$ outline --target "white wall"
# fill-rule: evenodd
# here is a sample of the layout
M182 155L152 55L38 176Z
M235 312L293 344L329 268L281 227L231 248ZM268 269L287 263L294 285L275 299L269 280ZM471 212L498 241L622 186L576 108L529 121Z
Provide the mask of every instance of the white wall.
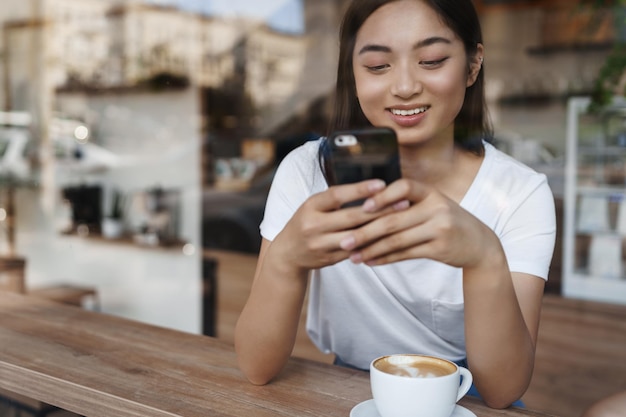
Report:
M58 200L50 209L37 190L21 190L18 194L17 253L27 258L27 284L31 287L53 282L70 282L95 286L99 290L103 312L190 332L200 332L202 327L201 319L200 162L200 131L197 93L194 88L185 91L156 94L145 93L87 96L68 95L57 97L58 108L67 111L87 110L96 123L99 144L123 156L123 160L133 162L97 175L76 176L66 183L102 184L105 188L114 186L126 191L136 191L160 185L164 187L181 189L182 195L180 236L196 248L195 253L188 255L177 249L158 249L72 236L63 236L58 233L58 224L61 208Z

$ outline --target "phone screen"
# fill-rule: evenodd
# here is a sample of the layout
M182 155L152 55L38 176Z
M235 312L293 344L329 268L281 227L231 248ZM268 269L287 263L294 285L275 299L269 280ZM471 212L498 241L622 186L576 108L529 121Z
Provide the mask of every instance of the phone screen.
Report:
M352 183L375 178L382 179L388 184L401 177L397 141L395 133L391 128L369 128L367 129L335 132L328 139L327 165L328 170L327 174L329 185Z

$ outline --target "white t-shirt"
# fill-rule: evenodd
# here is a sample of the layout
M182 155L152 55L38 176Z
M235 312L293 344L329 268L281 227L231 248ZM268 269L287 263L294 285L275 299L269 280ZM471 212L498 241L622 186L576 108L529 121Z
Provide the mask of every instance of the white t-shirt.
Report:
M366 370L371 360L380 355L396 353L420 353L437 355L453 360L466 358L464 334L464 304L462 286L462 270L429 259L416 259L375 267L353 264L348 260L313 272L310 283L307 328L309 336L320 350L338 355L344 362ZM460 205L490 227L500 239L511 271L530 274L546 279L553 252L556 228L553 196L544 175L536 172L491 146L485 142L485 158L474 181ZM267 201L265 215L261 225L261 235L270 241L275 238L303 202L312 195L328 188L318 162L320 140L306 143L293 151L282 161L274 179Z

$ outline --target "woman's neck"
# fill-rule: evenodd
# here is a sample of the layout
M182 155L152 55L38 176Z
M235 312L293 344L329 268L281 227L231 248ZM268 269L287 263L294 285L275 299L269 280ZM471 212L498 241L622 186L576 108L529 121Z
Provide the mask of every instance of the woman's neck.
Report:
M410 146L401 146L400 151L401 168L403 177L433 186L453 200L460 202L472 183L479 169L483 159L453 144L438 144L430 143Z
M456 162L459 156L459 152L454 144L442 146L438 144L429 143L423 144L404 146L399 147L402 173L403 177L434 185L443 179L452 175L455 168Z

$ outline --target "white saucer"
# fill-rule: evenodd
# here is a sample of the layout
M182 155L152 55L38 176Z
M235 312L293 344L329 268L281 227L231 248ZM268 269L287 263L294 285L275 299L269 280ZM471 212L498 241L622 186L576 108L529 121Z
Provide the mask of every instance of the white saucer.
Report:
M365 401L358 404L352 409L350 413L350 417L380 417L380 416L372 398L369 400ZM456 405L454 411L450 417L477 417L473 412L461 406Z

